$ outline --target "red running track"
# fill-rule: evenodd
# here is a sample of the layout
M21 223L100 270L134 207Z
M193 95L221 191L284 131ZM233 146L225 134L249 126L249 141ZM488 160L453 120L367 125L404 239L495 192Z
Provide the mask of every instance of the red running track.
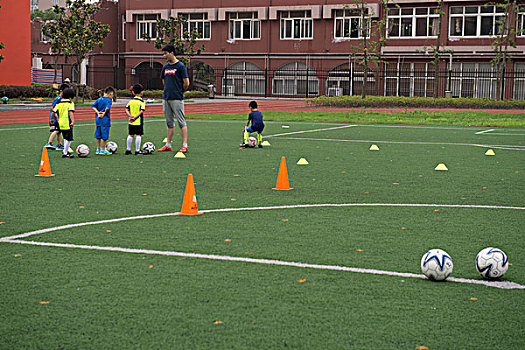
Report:
M511 113L516 114L525 113L525 110L497 110L463 109L413 108L347 108L325 107L313 107L303 100L263 100L258 102L260 107L261 111L275 111L292 113L303 112L356 112L360 111L386 113L397 113L411 111L438 112L465 112L480 111L488 113ZM189 115L191 114L238 113L249 113L248 104L248 100L238 101L224 101L216 100L212 102L194 102L185 104L185 113ZM48 110L40 109L42 110L26 110L0 111L0 125L40 123L48 123ZM78 107L75 113L75 120L94 120L94 114L90 107ZM112 107L111 116L112 119L126 119L125 107L122 106ZM162 106L157 104L146 106L146 115L163 115Z

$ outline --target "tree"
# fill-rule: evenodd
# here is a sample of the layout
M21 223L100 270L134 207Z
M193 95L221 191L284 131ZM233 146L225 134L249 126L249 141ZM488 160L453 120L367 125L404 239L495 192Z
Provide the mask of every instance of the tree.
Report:
M51 50L55 57L54 66L54 77L53 82L56 83L57 74L58 66L58 60L60 56L65 50L65 41L63 40L67 35L69 33L64 33L63 27L59 26L56 20L47 22L43 27L42 31L45 36L49 38L47 42L50 46Z
M57 14L56 14L52 8L50 8L43 11L42 11L38 9L34 10L31 14L31 20L33 20L37 17L41 18L44 21L57 20L58 18Z
M201 36L196 29L190 32L187 19L181 16L175 17L170 16L168 19L158 19L156 25L157 31L154 44L155 48L160 49L167 44L172 44L175 48L177 53L177 58L186 64L192 56L200 54L204 49L203 44L200 48L195 48L197 39ZM152 38L148 34L145 34L141 37L151 43Z
M95 21L93 17L100 9L99 5L88 0L66 0L66 7L54 6L52 11L57 14L58 18L56 22L52 22L43 28L48 28L44 33L49 36L54 43L52 49L58 55L63 52L66 56L76 56L76 62L75 66L78 72L82 62L92 50L96 47L102 48L104 44L102 40L108 36L111 26Z
M434 89L433 94L435 98L439 97L439 65L441 58L443 54L453 54L455 51L448 49L441 49L442 34L441 30L442 20L443 16L445 16L444 5L444 0L438 0L437 5L436 14L438 14L437 21L432 29L436 35L436 43L428 47L425 46L423 50L418 50L419 53L422 53L432 58L431 64L434 66Z
M496 99L498 100L502 99L504 91L505 69L506 63L510 61L513 55L510 51L508 46L516 48L516 43L514 39L516 32L516 28L511 25L511 19L516 8L516 0L507 0L503 3L494 4L490 5L488 4L484 6L496 6L505 14L496 20L495 27L496 33L491 33L496 36L491 37L491 45L493 48L494 57L491 61L493 67L496 71Z
M388 16L388 4L389 0L380 0L382 15L374 14L369 11L368 5L368 1L364 0L353 0L355 4L357 13L360 18L359 24L356 29L361 40L360 45L351 45L352 51L350 55L355 61L363 66L363 76L361 97L366 98L366 86L368 81L369 65L373 64L379 74L380 66L385 63L381 49L385 46L386 40L386 27ZM372 29L375 29L373 37L371 34ZM379 85L379 80L376 75L376 80ZM378 18L374 20L374 15ZM348 36L352 35L351 31Z

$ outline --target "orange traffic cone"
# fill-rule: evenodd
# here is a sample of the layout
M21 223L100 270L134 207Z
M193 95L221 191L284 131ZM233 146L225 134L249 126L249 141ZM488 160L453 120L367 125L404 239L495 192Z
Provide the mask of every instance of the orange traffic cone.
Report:
M198 211L196 195L194 186L193 175L190 173L188 176L184 193L181 211L178 213L181 215L200 215L203 213Z
M39 168L39 172L34 176L49 177L54 176L56 175L52 173L49 159L47 149L48 148L44 147L42 153L41 160Z
M277 178L276 186L271 189L278 190L289 190L294 189L289 186L289 182L287 170L285 157L283 156L281 159L280 165Z

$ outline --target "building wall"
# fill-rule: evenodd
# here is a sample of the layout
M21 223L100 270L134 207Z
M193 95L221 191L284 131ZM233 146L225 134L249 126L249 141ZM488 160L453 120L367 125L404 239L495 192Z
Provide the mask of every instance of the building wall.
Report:
M30 5L29 1L12 1L0 0L0 19L0 41L6 46L0 52L6 58L0 64L0 84L5 85L29 85L31 82L31 48Z

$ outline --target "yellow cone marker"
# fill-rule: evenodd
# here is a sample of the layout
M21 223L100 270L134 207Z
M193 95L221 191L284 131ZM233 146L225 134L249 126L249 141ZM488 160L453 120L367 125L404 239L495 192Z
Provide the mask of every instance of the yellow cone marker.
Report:
M435 170L442 171L446 171L449 169L444 165L446 164L440 163L435 169Z
M298 162L297 161L297 165L307 165L310 163L304 158L300 158Z
M164 138L162 142L165 143L167 142L167 138Z
M179 158L183 159L186 158L185 154L181 152L177 152L175 156L173 157L175 158Z
M374 151L378 151L379 149L379 147L377 145L373 144L374 145L370 146L369 150Z
M266 140L262 142L262 146L271 146L271 144L269 143L270 142Z
M495 152L491 149L488 149L485 153L485 155L490 156L495 156Z

